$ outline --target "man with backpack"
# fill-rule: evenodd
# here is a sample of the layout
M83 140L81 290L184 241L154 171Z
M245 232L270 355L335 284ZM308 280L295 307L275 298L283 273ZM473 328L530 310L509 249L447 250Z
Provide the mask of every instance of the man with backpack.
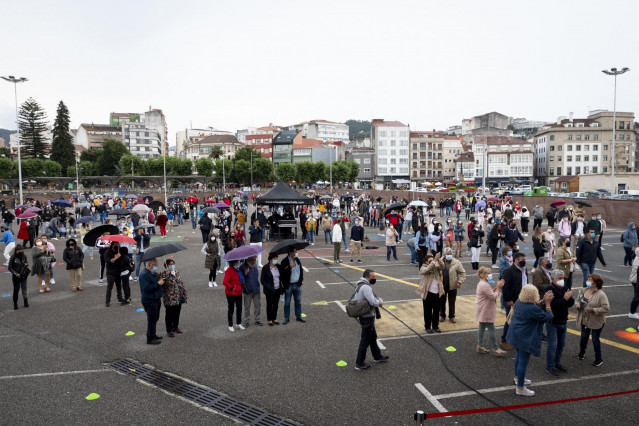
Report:
M368 370L371 366L365 362L366 355L369 345L375 363L383 363L389 361L389 356L383 356L377 342L377 335L374 323L380 307L383 307L383 300L375 296L371 286L376 283L375 271L367 269L363 272L363 276L357 283L357 289L354 296L354 302L357 303L365 298L371 309L357 319L361 327L361 334L355 367L356 370Z

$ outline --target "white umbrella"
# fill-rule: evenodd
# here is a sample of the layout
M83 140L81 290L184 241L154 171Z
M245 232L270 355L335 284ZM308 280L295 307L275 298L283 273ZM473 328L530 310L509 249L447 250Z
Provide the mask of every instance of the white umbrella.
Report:
M143 204L137 204L130 210L137 212L145 213L149 211L149 207Z
M436 182L435 184L436 186L440 186L443 184L440 182Z
M415 200L408 204L410 206L420 207L424 207L428 205L424 202L420 200Z
M427 186L431 186L433 185L429 182L427 182L423 185Z

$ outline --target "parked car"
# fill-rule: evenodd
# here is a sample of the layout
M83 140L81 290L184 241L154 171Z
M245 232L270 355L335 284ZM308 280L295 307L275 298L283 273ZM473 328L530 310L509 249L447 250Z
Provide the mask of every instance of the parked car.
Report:
M567 196L571 198L587 198L587 195L583 192L572 192L567 195Z

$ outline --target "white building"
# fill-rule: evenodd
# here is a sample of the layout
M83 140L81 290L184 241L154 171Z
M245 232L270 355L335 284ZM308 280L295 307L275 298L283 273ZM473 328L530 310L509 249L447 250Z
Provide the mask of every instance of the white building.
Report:
M376 183L390 184L393 179L409 179L409 144L410 130L408 126L398 121L385 121L382 119L373 119L371 126L371 136L372 146L376 152Z
M487 159L488 164L486 178L486 184L491 185L519 182L529 182L533 181L534 163L533 142L517 138L501 136L473 136L473 150L475 162L475 178L476 184L482 184L484 176L484 165Z
M122 129L123 142L132 154L144 158L157 158L166 154L168 150L167 127L165 117L161 109L148 109L150 110L141 114L135 113L118 113L112 112L110 115L110 125L117 126Z
M349 128L346 124L322 120L312 120L287 127L290 130L296 130L302 132L302 136L308 139L312 139L321 140L325 142L330 141L334 141L349 142Z
M186 129L176 132L176 155L180 158L187 158L187 149L195 143L209 136L216 135L232 135L231 132L216 129L212 127L208 127L207 129Z

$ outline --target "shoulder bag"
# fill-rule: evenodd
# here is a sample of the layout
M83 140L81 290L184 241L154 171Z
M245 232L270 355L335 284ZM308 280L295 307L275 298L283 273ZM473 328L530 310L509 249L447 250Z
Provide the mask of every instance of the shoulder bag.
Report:
M359 285L347 303L346 308L347 315L352 318L358 318L367 313L369 313L371 308L368 302L365 298L357 302L353 301L357 293L361 289L361 285Z

